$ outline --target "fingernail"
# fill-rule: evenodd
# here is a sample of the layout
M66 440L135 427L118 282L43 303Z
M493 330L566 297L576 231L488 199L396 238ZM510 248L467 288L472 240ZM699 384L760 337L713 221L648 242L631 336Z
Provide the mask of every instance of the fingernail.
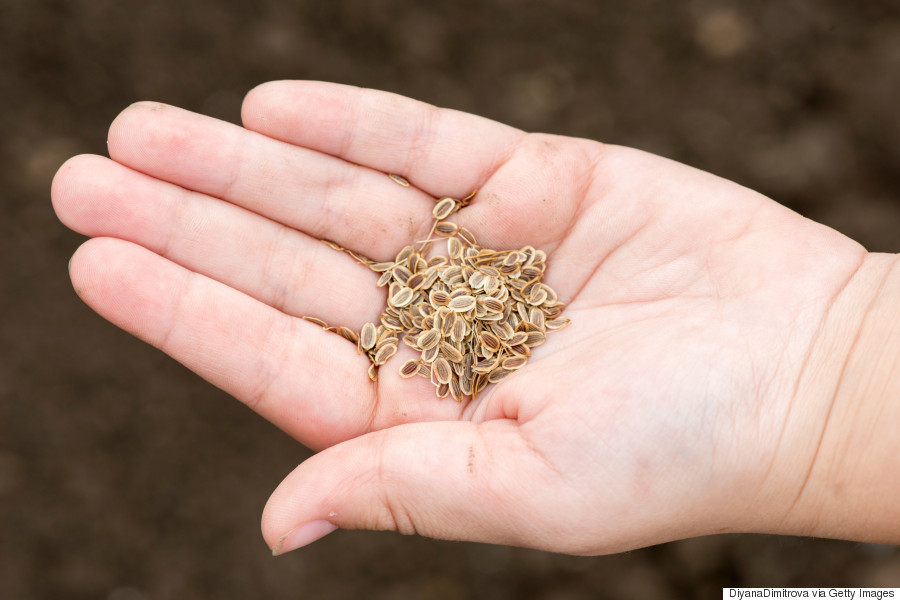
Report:
M318 540L339 528L335 525L325 520L314 520L297 527L281 537L272 548L273 556L277 556L297 549Z

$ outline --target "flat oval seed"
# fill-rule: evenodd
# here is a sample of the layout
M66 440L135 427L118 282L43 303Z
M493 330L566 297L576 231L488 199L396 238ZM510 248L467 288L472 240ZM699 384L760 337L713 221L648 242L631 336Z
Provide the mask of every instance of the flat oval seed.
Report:
M523 344L518 344L520 345L511 346L510 351L514 354L521 357L526 357L530 356L531 352L529 348Z
M501 381L508 376L511 372L501 368L493 371L488 375L488 382L493 383L497 383Z
M547 292L543 288L539 287L535 287L532 292L527 299L528 303L536 306L540 306L548 297Z
M524 343L527 339L527 333L520 331L513 334L505 343L510 346L518 345Z
M456 234L458 230L458 226L454 223L446 221L439 221L435 226L435 232L443 236L452 236Z
M383 272L391 270L394 267L395 263L391 262L381 262L377 263L374 263L368 266L370 269L376 272Z
M451 214L457 209L457 202L455 199L448 197L444 197L438 201L433 210L433 217L438 220L443 220Z
M441 354L449 361L453 363L461 363L463 359L463 354L449 342L441 342L440 349Z
M443 290L433 289L429 295L429 301L432 306L436 310L442 306L446 306L451 299L449 294Z
M499 361L495 358L478 361L474 366L473 364L473 371L477 373L489 373L497 367Z
M337 333L352 343L357 344L359 341L358 335L352 330L344 326L340 326Z
M446 359L440 356L432 363L432 373L439 383L449 384L452 377L452 371L450 365Z
M458 260L461 258L463 249L461 243L458 238L453 237L448 239L448 254L451 259Z
M505 341L510 339L513 334L513 330L508 324L504 323L491 323L490 327L492 332L501 340Z
M485 331L481 331L478 336L480 342L485 348L489 349L492 353L497 351L500 347L500 340L493 334L489 332Z
M417 371L417 375L421 377L428 378L430 375L430 366L427 364L419 361Z
M439 350L439 346L435 345L430 348L423 350L421 354L421 359L425 364L430 364L437 358Z
M510 371L518 369L525 365L527 363L527 359L523 357L509 357L504 359L501 365L503 369Z
M481 296L478 300L487 311L497 313L502 312L504 308L504 304L497 299L489 296Z
M441 323L440 333L444 337L448 337L450 336L457 320L457 316L455 312L450 312L445 315Z
M403 326L399 318L396 317L396 316L383 313L381 317L381 323L385 328L397 331L403 329Z
M455 401L460 402L462 401L463 395L458 379L454 378L449 381L449 387L451 395Z
M418 290L423 284L425 280L425 275L422 273L416 273L409 278L406 283L407 287L414 290Z
M456 312L466 312L473 309L476 305L476 301L474 297L468 295L464 295L452 299L447 306L452 310Z
M404 187L409 187L410 185L409 181L403 176L397 174L389 173L388 176L396 183Z
M303 316L302 319L319 326L323 328L328 327L327 323L324 321L315 317L307 316Z
M397 350L397 345L394 343L389 343L381 347L377 352L374 358L374 363L378 365L383 364L395 354Z
M418 373L419 367L420 362L414 359L410 359L405 362L400 368L399 373L402 378L410 378L414 376Z
M461 342L465 338L467 331L467 325L465 319L457 319L454 323L453 327L451 331L450 337L453 342Z
M460 227L457 233L461 238L469 244L473 246L477 244L476 240L473 234L467 229L463 227Z
M383 287L390 283L393 277L393 273L389 270L382 273L376 285L378 287Z
M572 322L567 318L563 317L559 317L548 321L545 324L547 331L557 331L564 328Z
M408 305L412 300L414 296L414 291L406 286L402 286L390 300L391 305L399 308Z
M363 349L368 350L374 347L376 340L376 328L374 323L368 322L363 325L360 334L360 344Z
M459 381L460 388L463 395L472 395L473 389L473 379L471 378L461 377Z
M546 340L546 336L543 332L539 331L528 332L524 344L530 347L534 347L543 344Z
M440 332L434 329L429 329L418 336L416 343L422 350L427 350L437 345L441 338Z
M476 271L471 274L468 280L471 287L477 289L482 288L485 282L485 275L480 271Z

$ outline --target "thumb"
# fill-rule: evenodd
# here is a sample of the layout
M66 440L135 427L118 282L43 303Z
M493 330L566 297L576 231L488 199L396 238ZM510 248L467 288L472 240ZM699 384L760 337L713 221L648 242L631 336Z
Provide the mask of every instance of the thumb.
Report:
M531 546L548 532L541 532L527 505L535 499L534 489L553 489L550 472L523 440L517 422L504 420L481 423L447 422L405 424L360 436L328 448L299 465L275 490L265 508L262 520L263 536L276 555L304 546L339 528L389 530L444 539L465 540Z

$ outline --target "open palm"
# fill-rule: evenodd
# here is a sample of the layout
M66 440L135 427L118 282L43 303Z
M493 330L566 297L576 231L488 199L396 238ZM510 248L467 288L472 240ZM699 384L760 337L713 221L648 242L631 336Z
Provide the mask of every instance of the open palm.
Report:
M292 472L274 494L263 517L263 533L270 545L296 546L338 527L400 530L436 537L514 544L575 553L612 552L686 536L758 527L750 516L761 502L786 511L800 490L795 467L811 461L808 444L793 439L798 382L829 305L864 259L865 251L854 242L745 188L659 157L585 140L523 133L504 125L379 92L313 82L277 82L256 88L243 104L244 129L168 106L142 102L119 115L108 136L111 159L79 155L62 167L54 182L53 201L63 223L93 238L78 250L70 267L75 289L102 316L162 349L308 446L322 451ZM573 324L536 349L528 365L470 402L438 400L426 379L398 377L406 347L381 370L376 385L365 376L369 361L345 340L299 318L305 314L355 329L377 318L386 300L374 273L318 241L321 237L378 260L391 260L401 247L427 236L435 196L463 197L478 188L478 196L451 219L473 231L481 246L504 250L531 244L548 252L546 282L557 291ZM802 420L815 422L827 406L806 403ZM384 173L402 173L413 185L401 188Z

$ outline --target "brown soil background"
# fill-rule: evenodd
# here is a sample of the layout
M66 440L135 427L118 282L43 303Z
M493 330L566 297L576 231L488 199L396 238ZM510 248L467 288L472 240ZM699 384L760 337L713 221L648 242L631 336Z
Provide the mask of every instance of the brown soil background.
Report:
M259 537L258 519L269 492L308 451L164 355L104 322L77 299L68 282L65 263L82 239L57 223L48 200L51 177L66 157L83 152L104 153L107 126L120 110L136 100L158 100L237 122L242 95L258 82L286 78L322 79L384 89L503 121L524 129L588 137L650 150L740 182L849 235L875 251L900 251L900 3L887 1L671 2L667 0L514 2L506 0L434 4L402 0L373 2L265 1L0 0L0 195L0 286L0 597L5 599L318 598L718 598L721 586L900 586L900 553L895 548L836 541L745 535L693 539L608 557L577 558L532 551L367 532L339 532L297 553L274 560Z

